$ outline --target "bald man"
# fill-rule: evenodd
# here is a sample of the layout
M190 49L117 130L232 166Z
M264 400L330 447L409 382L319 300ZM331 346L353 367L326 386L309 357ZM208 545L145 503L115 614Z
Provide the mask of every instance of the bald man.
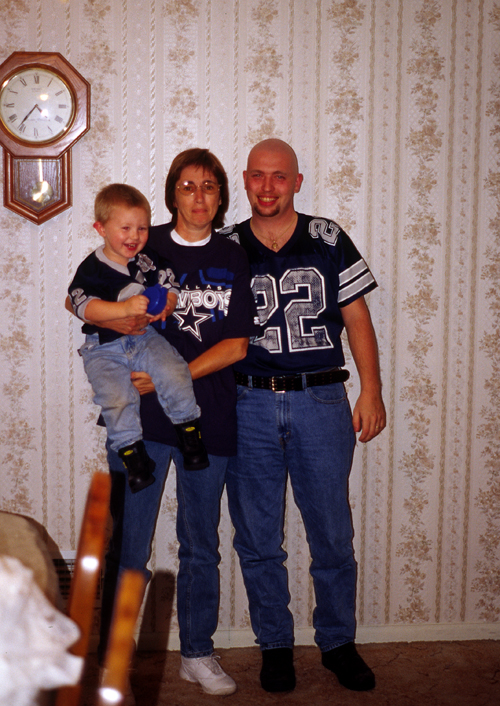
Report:
M377 286L370 270L347 234L331 219L296 213L293 196L300 191L303 179L294 150L282 140L268 139L256 145L250 152L243 180L252 211L251 219L222 231L245 248L250 262L253 292L257 303L261 330L250 342L246 358L234 366L238 391L238 456L230 461L227 479L229 506L235 530L234 545L238 553L249 601L251 623L262 652L261 685L268 692L293 690L296 682L293 660L294 635L283 540L286 483L288 476L305 525L312 561L310 567L316 598L313 620L316 642L322 652L322 662L347 689L362 691L375 687L375 675L359 655L354 644L356 569L352 543L353 531L348 496L348 480L356 438L367 443L382 431L387 421L382 397L376 338L364 296ZM348 377L340 337L344 326L362 386L352 414L344 385Z

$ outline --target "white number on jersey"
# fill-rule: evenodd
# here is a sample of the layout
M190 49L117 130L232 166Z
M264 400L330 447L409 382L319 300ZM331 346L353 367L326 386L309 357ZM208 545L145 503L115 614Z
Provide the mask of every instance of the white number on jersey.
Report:
M306 333L306 323L315 318L325 309L325 295L324 278L316 268L295 268L286 271L279 281L279 293L284 294L296 293L300 296L289 301L284 310L285 325L289 351L296 352L314 348L319 349L334 348L325 326L310 326L310 331ZM257 275L252 282L252 290L257 303L257 308L260 324L265 327L267 322L278 308L279 302L278 288L275 278L270 275ZM282 353L282 333L279 326L269 326L263 336L252 339L252 343L264 347L271 353Z
M340 227L335 222L326 220L322 218L313 218L309 224L309 234L314 238L320 237L328 244L332 246L336 244L340 230Z

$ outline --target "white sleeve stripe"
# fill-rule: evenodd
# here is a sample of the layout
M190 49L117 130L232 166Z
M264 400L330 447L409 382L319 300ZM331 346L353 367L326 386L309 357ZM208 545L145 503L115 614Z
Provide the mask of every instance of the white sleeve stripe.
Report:
M359 292L363 290L375 281L370 271L367 271L362 277L354 281L349 285L342 288L339 292L338 303L340 303L350 298L355 295Z
M85 317L85 313L87 306L89 302L96 299L100 300L100 298L95 296L87 296L82 303L78 305L76 309L73 305L76 316L81 320L86 321Z
M339 278L339 283L340 287L344 286L348 282L358 276L364 271L368 270L368 268L365 261L362 258L353 265L340 273Z

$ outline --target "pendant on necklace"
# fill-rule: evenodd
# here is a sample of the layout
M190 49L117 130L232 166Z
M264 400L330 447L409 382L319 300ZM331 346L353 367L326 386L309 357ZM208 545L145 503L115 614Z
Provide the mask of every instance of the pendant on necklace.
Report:
M271 246L273 250L273 251L277 251L278 249L278 243L275 241L274 240Z

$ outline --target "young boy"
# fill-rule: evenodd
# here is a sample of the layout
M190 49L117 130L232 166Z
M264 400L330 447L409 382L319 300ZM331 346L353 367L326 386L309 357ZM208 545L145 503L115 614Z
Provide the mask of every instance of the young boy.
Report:
M107 321L147 314L149 300L143 293L147 287L159 284L167 290L167 301L162 313L150 317L150 323L160 319L164 321L175 309L178 293L178 285L169 264L146 246L151 215L149 203L142 193L133 187L123 184L112 184L100 190L95 199L95 228L105 242L81 263L68 290L75 315L85 321L82 331L86 334L86 342L79 351L83 359L85 370L94 392L94 402L101 406L111 448L118 453L127 469L130 488L134 494L154 482L154 462L149 458L142 440L142 427L139 414L139 394L130 381L130 371L145 371L152 377L162 407L175 426L186 470L200 470L208 466L208 457L199 432L200 410L195 399L190 372L184 359L152 326L148 326L144 334L139 336L123 335L105 327Z

